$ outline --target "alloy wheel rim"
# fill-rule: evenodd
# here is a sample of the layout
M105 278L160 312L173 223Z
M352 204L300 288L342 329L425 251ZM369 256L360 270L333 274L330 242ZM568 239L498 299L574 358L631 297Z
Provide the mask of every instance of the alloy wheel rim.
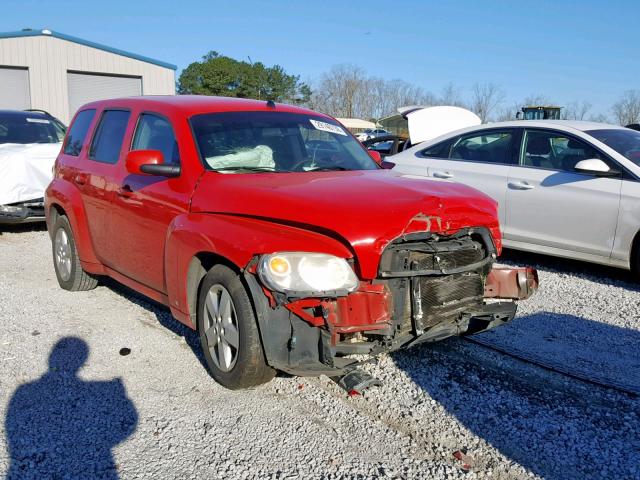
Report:
M217 368L224 372L228 372L235 366L238 355L239 338L237 317L233 301L227 289L219 283L211 287L207 293L204 307L205 319L205 335L209 352L213 361Z
M54 241L54 257L57 269L60 276L63 281L68 281L71 276L71 247L67 233L64 229L61 228L57 230Z

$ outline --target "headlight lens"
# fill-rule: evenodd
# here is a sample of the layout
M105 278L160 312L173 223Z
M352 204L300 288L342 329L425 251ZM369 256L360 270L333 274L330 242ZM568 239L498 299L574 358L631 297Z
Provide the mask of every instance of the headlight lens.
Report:
M284 293L295 293L301 296L319 296L324 292L340 290L353 291L358 288L358 279L350 266L345 259L326 254L299 252L283 252L263 256L258 267L258 274L263 283L270 289Z

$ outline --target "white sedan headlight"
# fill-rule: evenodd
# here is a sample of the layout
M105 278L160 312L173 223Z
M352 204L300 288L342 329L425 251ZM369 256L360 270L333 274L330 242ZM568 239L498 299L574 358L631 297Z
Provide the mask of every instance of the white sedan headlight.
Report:
M281 252L263 256L258 266L258 274L263 283L272 290L297 296L322 296L322 292L330 292L344 290L350 292L358 289L358 279L350 266L345 259L326 254L301 252Z

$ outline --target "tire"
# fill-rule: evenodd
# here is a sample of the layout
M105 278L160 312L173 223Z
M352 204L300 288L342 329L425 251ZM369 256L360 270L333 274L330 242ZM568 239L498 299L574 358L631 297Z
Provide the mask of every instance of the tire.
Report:
M199 289L197 323L202 348L209 371L214 379L223 386L233 390L253 387L270 381L275 375L275 370L266 364L255 313L248 294L238 275L225 265L216 265L205 276Z
M93 289L97 286L98 282L97 278L85 272L82 268L76 247L75 242L70 224L66 216L59 215L53 227L52 233L52 248L54 268L58 282L61 288L71 291L85 291Z

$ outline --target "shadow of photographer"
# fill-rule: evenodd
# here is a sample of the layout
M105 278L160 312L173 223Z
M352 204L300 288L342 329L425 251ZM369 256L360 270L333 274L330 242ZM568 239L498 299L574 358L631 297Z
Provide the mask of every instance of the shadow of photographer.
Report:
M7 479L42 478L118 478L117 468L112 453L112 448L123 441L135 431L138 419L137 413L132 401L128 397L121 379L102 381L86 381L77 376L88 357L89 347L82 339L67 336L56 343L49 356L49 369L39 378L17 388L8 405L5 426L11 463L7 475Z

